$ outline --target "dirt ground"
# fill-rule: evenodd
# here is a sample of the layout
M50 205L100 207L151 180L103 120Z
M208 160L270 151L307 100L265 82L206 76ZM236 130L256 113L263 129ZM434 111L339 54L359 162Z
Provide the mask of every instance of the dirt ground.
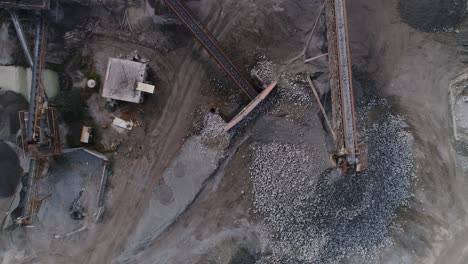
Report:
M457 233L466 228L466 203L465 178L466 172L462 168L467 165L462 163L453 149L447 88L451 80L461 73L463 67L463 58L458 49L465 34L428 34L419 32L402 22L397 11L397 1L355 1L348 5L349 13L351 44L351 52L355 66L365 70L370 78L375 81L382 93L392 99L409 122L416 141L414 152L419 165L417 181L414 186L414 195L409 206L400 210L398 219L393 226L393 235L396 240L395 245L387 249L383 255L383 263L463 263L466 259L465 254L451 247ZM466 31L464 22L458 29L462 32ZM456 242L465 245L466 241L459 240ZM429 1L417 1L423 4ZM440 1L446 4L452 1Z
M114 174L111 180L107 200L104 224L96 226L78 248L75 243L55 245L51 252L63 252L59 255L35 252L37 261L61 263L65 260L69 263L107 263L119 256L128 238L136 227L139 217L143 215L151 195L163 172L182 144L192 124L192 119L196 108L205 102L209 105L218 106L226 96L236 97L237 91L229 91L232 86L194 40L186 37L178 40L185 42L184 47L169 51L156 49L130 43L114 41L116 37L98 33L87 43L96 58L96 68L103 74L107 57L125 54L136 49L142 57L149 59L158 79L156 96L148 98L141 110L144 112L143 127L134 130L129 136L139 140L128 140L123 142L113 157ZM280 61L285 59L290 55L281 51L295 45L299 48L306 31L311 28L307 13L300 9L316 4L303 1L295 3L290 10L291 14L285 15L282 8L282 1L275 2L249 3L234 1L202 1L191 5L203 11L198 14L220 39L223 45L237 48L225 50L231 55L241 51L242 56L233 56L237 65L246 66L253 63L254 55L261 51L268 51L271 47L280 45L280 49L272 49L270 53ZM252 25L265 26L270 25L271 19L282 27L265 30L253 28ZM220 79L222 87L217 87L215 79ZM246 40L238 40L239 35L247 36ZM270 35L269 30L274 30L278 34ZM294 23L284 23L295 17ZM298 32L293 39L290 32ZM233 9L238 11L233 13L225 11ZM221 224L223 220L213 220ZM236 192L233 199L237 196L241 192Z
M454 30L457 25L462 21L465 13L466 5L466 1L460 0L449 0L445 1L433 0L426 0L420 1L416 0L401 0L399 3L399 11L400 9L402 19L411 26L426 32L441 32L439 31L448 32Z
M86 42L87 50L93 54L98 72L103 76L108 56L120 56L136 50L143 58L147 58L156 76L157 93L137 108L143 125L125 136L116 152L110 154L114 171L107 194L104 221L91 227L77 239L72 237L60 243L48 244L52 236L39 228L22 229L0 242L2 263L252 263L265 248L266 240L260 226L261 217L254 212L252 186L248 167L252 141L267 142L288 139L286 143L302 144L305 138L314 138L309 143L325 151L325 132L314 107L310 118L296 119L288 113L304 108L295 105L277 106L272 102L265 104L276 116L261 116L236 137L215 172L206 179L188 207L158 236L132 251L126 250L152 200L166 170L178 155L181 147L196 130L193 125L199 114L215 108L230 118L245 100L200 47L182 27L173 26L182 33L158 39L168 28L156 28L153 35L141 34L137 42L116 29L118 22L108 18L102 24L116 30L99 30ZM448 22L436 20L420 24L418 19L408 23L407 12L424 7L408 2L406 6L395 0L351 0L347 3L353 67L375 86L375 93L388 99L409 124L415 140L414 155L418 165L417 178L409 205L399 210L396 219L391 225L391 235L394 242L379 254L379 263L465 263L468 258L464 250L468 240L466 181L460 158L452 147L448 91L449 82L457 76L465 66L460 55L468 28L465 21L459 29L460 33L422 33L412 26L428 31L438 31L455 26L462 16L457 13ZM228 54L245 74L255 64L258 55L264 55L276 65L283 65L301 50L322 1L292 0L231 1L201 0L188 3L219 39ZM307 70L314 72L324 65L293 66L292 72ZM322 44L318 40L308 52L310 56L321 53ZM27 237L34 237L31 243L20 246ZM362 259L349 259L347 263L363 263ZM442 7L448 9L460 6L456 4Z

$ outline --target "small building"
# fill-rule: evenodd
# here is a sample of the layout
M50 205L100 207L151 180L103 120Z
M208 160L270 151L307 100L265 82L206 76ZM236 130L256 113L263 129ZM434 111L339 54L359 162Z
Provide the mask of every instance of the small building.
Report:
M133 61L118 59L114 58L110 58L108 64L102 92L102 97L114 100L136 103L141 103L143 99L142 89L138 89L140 83L144 83L147 75L146 73L147 65L144 63Z

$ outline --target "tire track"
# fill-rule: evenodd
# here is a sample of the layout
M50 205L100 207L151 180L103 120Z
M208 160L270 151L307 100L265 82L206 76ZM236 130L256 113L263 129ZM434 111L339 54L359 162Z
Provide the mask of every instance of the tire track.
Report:
M86 263L110 263L111 259L120 254L124 247L128 237L132 232L140 217L143 213L148 203L152 193L160 179L162 173L180 146L187 130L191 124L189 116L195 105L197 96L201 87L200 78L205 78L201 64L193 59L191 50L183 53L183 60L177 73L173 74L171 92L158 121L153 123L149 131L159 130L160 134L156 141L146 143L146 151L156 158L151 161L143 159L132 161L124 160L117 160L115 171L120 177L114 179L115 183L126 183L126 176L134 182L143 184L144 188L128 184L121 186L116 186L113 192L114 200L110 202L109 210L112 216L107 221L102 231L97 235L94 243L96 247L92 247L90 256L84 259Z
M197 97L202 87L203 81L206 77L201 63L193 58L192 53L197 51L198 44L194 41L192 47L181 54L177 52L170 54L161 54L161 60L168 69L179 69L167 79L171 92L157 121L151 122L148 128L148 134L155 130L160 131L159 136L152 142L145 144L146 157L154 157L151 161L149 158L136 160L117 160L115 171L119 176L114 178L114 182L123 184L127 182L126 178L138 184L127 184L115 187L112 193L112 199L108 200L110 216L102 229L95 237L93 245L89 247L89 257L83 258L83 263L109 263L123 252L128 242L128 237L134 232L135 228L148 205L151 196L161 177L163 172L177 152L181 145L186 132L190 126L190 115L196 103ZM208 25L217 25L215 32L223 38L242 17L243 9L232 13L225 13L218 10L228 10L234 2L221 3L217 1L210 1L210 16L204 21ZM172 59L178 56L184 58L180 60Z

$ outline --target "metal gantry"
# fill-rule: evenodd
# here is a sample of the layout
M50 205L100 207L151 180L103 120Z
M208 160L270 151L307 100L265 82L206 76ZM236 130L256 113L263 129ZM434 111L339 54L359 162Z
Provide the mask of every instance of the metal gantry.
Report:
M332 99L332 113L333 127L336 139L335 152L333 155L336 162L342 168L345 173L359 171L363 165L360 161L360 153L358 141L358 132L356 127L355 112L354 105L355 107L352 79L352 75L349 46L349 39L346 9L346 0L327 0L327 9L326 16L329 62L330 84Z
M21 134L21 141L24 153L30 158L30 164L26 189L26 193L21 217L16 220L18 224L30 225L39 204L37 196L39 192L38 187L38 182L41 174L48 161L48 156L57 155L61 153L61 147L58 122L58 113L56 109L49 106L47 97L43 81L43 73L45 69L47 44L46 39L46 22L42 15L40 10L48 9L48 1L38 0L9 2L0 0L0 7L8 7L10 15L16 31L27 62L31 69L31 83L29 97L29 106L28 111L20 111L19 114ZM31 54L22 26L15 9L21 9L30 10L34 18L34 30L35 36Z

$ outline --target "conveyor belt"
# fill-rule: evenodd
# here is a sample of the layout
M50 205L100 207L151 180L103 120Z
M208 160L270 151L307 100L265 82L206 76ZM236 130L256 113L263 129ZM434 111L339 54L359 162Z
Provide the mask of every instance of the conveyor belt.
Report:
M179 18L182 22L192 33L224 70L243 92L252 100L258 95L255 89L250 85L248 81L244 79L240 73L233 64L222 51L219 45L215 39L210 33L194 15L193 15L185 4L178 0L163 0L166 4Z
M345 0L335 0L336 28L338 40L338 53L340 73L343 118L345 131L344 132L344 137L347 153L348 163L352 164L356 164L356 144L357 132L355 128L354 100L352 82L352 75L349 54L349 43L347 25Z
M330 85L332 97L333 126L336 136L336 151L335 155L340 166L342 166L345 172L350 168L352 172L358 169L359 161L359 148L357 140L358 133L355 122L354 99L352 83L352 75L349 48L349 44L346 9L346 0L328 0L326 17L327 21L327 36L329 44L328 49L329 57L330 79Z

